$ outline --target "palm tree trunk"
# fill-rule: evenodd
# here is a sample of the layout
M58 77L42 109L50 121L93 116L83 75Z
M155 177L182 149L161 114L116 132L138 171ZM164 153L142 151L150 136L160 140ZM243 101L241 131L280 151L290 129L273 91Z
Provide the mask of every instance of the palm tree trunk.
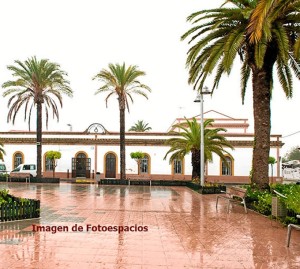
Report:
M195 149L197 150L192 150L192 179L197 178L199 178L199 183L200 181L200 150Z
M37 178L41 178L42 176L42 169L41 165L42 155L42 104L38 102L37 103L37 117L36 136L37 154Z
M253 155L252 166L253 172L251 181L257 185L261 189L269 189L269 175L268 177L270 143L271 115L270 103L271 97L271 79L272 71L265 68L253 70L253 99L254 121L254 140Z
M120 178L121 180L125 180L126 178L126 172L125 168L126 164L125 155L125 100L122 98L119 99L120 113Z

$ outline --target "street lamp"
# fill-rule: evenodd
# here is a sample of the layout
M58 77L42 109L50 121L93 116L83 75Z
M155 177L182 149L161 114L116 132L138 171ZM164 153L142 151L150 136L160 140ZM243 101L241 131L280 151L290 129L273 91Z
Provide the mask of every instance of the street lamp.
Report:
M205 86L198 94L194 102L200 102L200 113L201 117L200 128L200 185L203 186L204 186L204 169L205 165L204 158L204 130L203 111L203 95L206 94L211 94L211 93L208 88L208 87Z

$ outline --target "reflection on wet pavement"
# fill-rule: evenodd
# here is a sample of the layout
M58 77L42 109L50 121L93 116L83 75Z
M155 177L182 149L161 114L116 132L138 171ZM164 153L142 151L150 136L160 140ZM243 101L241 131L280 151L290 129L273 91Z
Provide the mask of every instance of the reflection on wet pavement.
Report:
M216 195L200 195L185 187L133 186L101 186L85 184L37 184L1 183L0 188L9 188L12 195L41 200L41 218L0 224L0 247L1 259L0 268L140 268L162 269L170 268L300 268L300 232L293 232L290 248L285 248L286 228L277 224L271 224L270 220L254 212L245 214L242 207L234 206L229 214L226 213L226 204L221 202L217 212L215 206Z

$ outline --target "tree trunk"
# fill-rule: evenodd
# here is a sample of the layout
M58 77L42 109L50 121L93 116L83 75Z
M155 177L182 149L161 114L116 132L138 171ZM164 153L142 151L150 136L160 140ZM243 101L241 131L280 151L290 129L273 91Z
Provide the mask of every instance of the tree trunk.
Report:
M251 182L257 185L258 188L263 189L269 189L269 178L268 174L269 168L270 135L271 129L271 110L270 106L271 96L271 92L273 67L275 63L278 52L278 48L275 42L270 41L267 45L267 49L264 57L263 66L258 69L255 57L255 45L251 44L247 47L248 53L248 64L250 65L252 72L253 104L254 122L254 140L252 162L252 169Z
M126 168L125 151L125 101L123 98L119 98L120 116L120 178L121 180L125 180L126 178L126 173L125 166Z
M200 150L195 149L197 150L192 150L192 179L197 178L199 179L199 183L200 181Z
M56 165L55 164L55 160L56 159L52 160L53 174L53 179L55 176L55 171Z
M42 160L42 104L38 102L36 103L37 107L37 117L36 136L37 154L37 178L41 178L42 176L42 166L41 168Z
M138 171L138 175L140 175L140 162L141 162L139 158L137 161Z
M252 79L253 87L253 101L254 123L254 138L253 155L252 166L253 172L251 181L257 185L261 189L269 189L269 178L268 174L269 162L270 139L271 119L270 120L271 115L270 103L271 97L271 81L272 71L263 68L253 70L253 81Z

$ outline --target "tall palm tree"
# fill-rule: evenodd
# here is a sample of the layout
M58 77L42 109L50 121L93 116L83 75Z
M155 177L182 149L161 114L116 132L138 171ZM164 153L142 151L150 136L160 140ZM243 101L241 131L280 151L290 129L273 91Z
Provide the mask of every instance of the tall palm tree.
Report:
M241 62L241 83L242 103L245 96L248 79L252 78L254 120L254 137L252 166L253 166L252 182L257 184L260 189L268 188L268 161L270 145L270 130L271 126L270 115L270 106L273 84L273 68L275 64L280 84L287 97L292 97L293 87L291 70L299 80L300 76L299 68L300 44L299 34L300 30L300 0L281 1L275 0L227 0L222 7L208 10L204 10L191 14L187 19L193 24L192 28L183 35L182 39L189 38L190 49L188 50L187 63L189 70L189 83L193 84L196 90L201 91L207 77L215 71L213 90L218 87L223 74L229 75L235 59L238 55Z
M171 155L169 160L171 164L175 159L183 159L185 155L191 152L192 154L192 168L193 166L192 178L200 178L200 153L201 135L200 137L201 126L197 122L197 121L194 117L191 121L186 118L186 122L181 123L174 125L175 128L179 128L179 131L173 131L170 133L176 135L180 137L177 137L168 139L166 143L171 147L164 157L165 160L170 153ZM217 155L227 164L226 155L232 157L231 155L225 148L233 149L233 147L222 134L219 134L219 132L226 132L226 129L222 128L212 128L214 120L210 119L206 119L204 123L204 161L207 162L207 161L212 162L213 160L213 152Z
M2 160L3 162L5 153L3 146L4 147L2 143L0 141L0 160Z
M148 131L152 129L149 125L148 127L149 124L148 123L144 123L143 120L138 120L137 123L136 123L128 130L130 131L139 132L143 132Z
M46 126L48 127L49 110L52 110L53 118L57 118L59 121L59 110L56 102L57 100L62 108L62 94L65 94L71 97L73 93L69 85L69 81L65 80L66 73L60 69L60 65L56 63L51 62L47 59L38 60L35 56L30 58L23 62L16 60L14 65L10 65L6 68L12 72L12 74L15 79L3 83L2 87L7 89L3 94L4 97L11 95L8 101L9 113L8 111L7 122L12 121L14 125L17 114L23 106L25 108L24 121L28 120L29 129L30 131L30 126L32 110L36 107L36 134L37 156L37 176L38 178L42 177L41 169L42 170L41 162L42 158L42 127L43 109L44 107L46 118Z
M141 83L138 78L145 75L145 71L140 71L137 66L133 65L126 67L125 63L121 64L109 64L108 69L103 69L92 79L98 79L103 85L97 90L95 94L103 93L104 92L109 92L105 99L107 107L108 100L112 95L116 95L118 99L119 104L120 122L120 179L122 180L126 179L126 175L125 144L125 109L126 107L129 113L129 99L133 104L133 94L137 94L149 99L145 91L151 92L151 90L148 86Z

